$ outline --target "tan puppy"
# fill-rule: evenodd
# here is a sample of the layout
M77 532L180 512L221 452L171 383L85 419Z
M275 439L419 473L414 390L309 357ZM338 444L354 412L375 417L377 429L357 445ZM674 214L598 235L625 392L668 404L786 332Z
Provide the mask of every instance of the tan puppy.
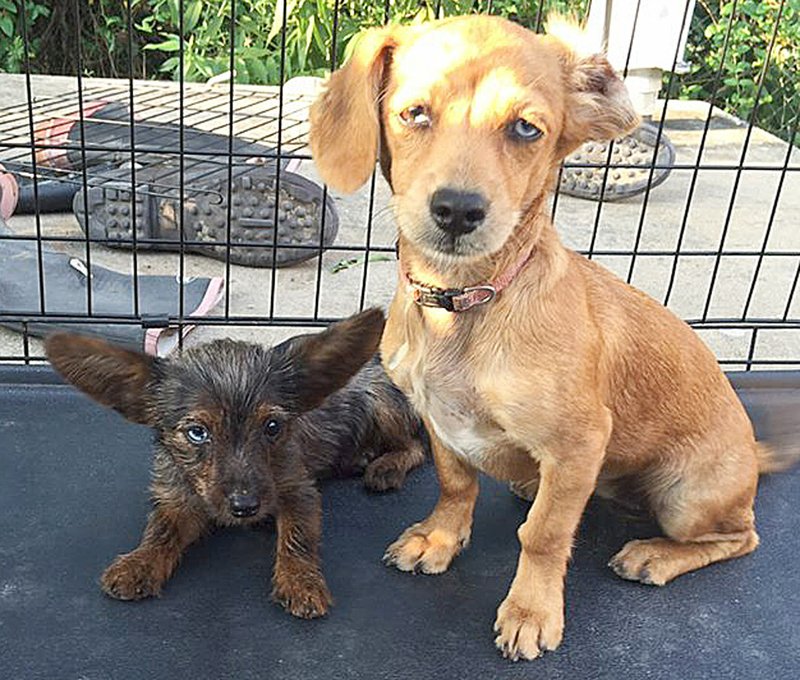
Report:
M408 529L388 549L387 558L402 570L442 573L469 539L480 470L536 494L530 513L518 530L521 552L516 575L496 618L497 645L507 657L531 659L560 645L563 629L563 581L573 537L589 497L596 489L647 502L666 537L629 542L610 562L621 577L657 585L713 562L744 555L758 546L752 509L759 471L775 464L766 450L756 443L748 417L713 356L688 326L653 300L562 245L548 216L547 201L560 161L585 140L619 137L638 123L622 83L602 56L580 56L558 38L540 36L499 18L472 15L413 27L389 27L366 32L347 65L335 73L311 113L311 145L324 180L340 190L355 190L368 179L377 157L392 188L400 236L400 281L382 343L383 359L394 381L410 396L431 432L441 496L430 517Z

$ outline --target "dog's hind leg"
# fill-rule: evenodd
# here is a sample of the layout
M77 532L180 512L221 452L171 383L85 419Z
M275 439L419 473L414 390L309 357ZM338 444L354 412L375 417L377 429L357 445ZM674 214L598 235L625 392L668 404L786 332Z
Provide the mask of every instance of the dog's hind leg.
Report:
M368 489L376 491L383 491L400 488L404 482L408 473L423 463L425 458L423 446L418 440L410 441L406 448L398 450L390 450L380 455L367 464L364 474L364 484Z
M715 459L705 458L702 465L687 466L672 484L659 484L660 490L650 493L652 506L667 537L629 541L611 560L609 566L622 578L653 585L663 585L678 576L719 561L735 558L752 552L760 542L754 527L753 504L757 481L756 459L747 446Z
M753 551L758 546L758 536L753 529L726 537L715 535L701 536L691 540L681 541L662 537L630 541L612 559L609 564L616 573L623 578L651 585L663 585L681 574L696 570L714 562L735 558Z

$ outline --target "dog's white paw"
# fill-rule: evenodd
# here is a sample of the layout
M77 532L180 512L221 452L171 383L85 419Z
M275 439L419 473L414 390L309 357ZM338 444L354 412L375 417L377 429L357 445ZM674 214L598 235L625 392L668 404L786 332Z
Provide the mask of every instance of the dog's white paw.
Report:
M497 634L495 643L506 658L515 661L520 659L531 660L538 658L543 652L555 650L562 640L564 623L562 607L529 606L525 607L518 603L513 596L509 595L498 608L494 629Z
M388 547L384 557L384 562L395 566L402 571L422 572L428 574L437 574L446 571L453 559L466 545L468 541L468 536L461 536L451 531L437 528L430 529L424 521L410 527L393 543Z

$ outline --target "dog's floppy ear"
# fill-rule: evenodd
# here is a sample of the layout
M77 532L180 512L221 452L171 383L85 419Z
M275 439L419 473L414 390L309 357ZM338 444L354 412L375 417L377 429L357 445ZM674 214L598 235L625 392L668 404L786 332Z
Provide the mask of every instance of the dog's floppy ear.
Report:
M323 332L309 335L296 336L275 347L272 352L270 371L281 377L281 391L297 410L306 411L317 407L328 396L345 385L377 352L385 322L383 312L377 308L372 308L334 324Z
M401 27L382 27L368 30L358 37L353 53L345 65L331 75L324 91L313 104L310 111L310 143L314 160L324 181L336 189L348 193L356 190L368 180L375 166L380 135L379 100L384 71L391 50L396 44Z
M46 355L55 369L69 382L101 404L113 408L131 421L142 424L150 424L147 394L150 384L154 378L154 369L158 360L147 355L119 347L98 339L70 333L59 333L49 336L45 341Z
M564 157L587 140L608 140L624 135L638 125L639 117L633 107L624 84L603 54L592 53L584 47L586 40L585 34L573 23L558 16L550 16L547 27L548 33L555 41L560 52L566 90L565 123L557 150Z

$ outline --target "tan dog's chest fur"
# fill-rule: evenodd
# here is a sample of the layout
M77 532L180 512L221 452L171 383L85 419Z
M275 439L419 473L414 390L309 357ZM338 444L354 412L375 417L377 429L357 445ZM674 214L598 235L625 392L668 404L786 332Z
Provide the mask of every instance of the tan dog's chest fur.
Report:
M521 550L515 578L496 616L497 645L508 658L532 658L559 645L563 631L563 581L574 535L589 497L597 490L649 508L666 535L627 543L610 564L622 578L658 585L711 563L747 554L757 546L753 509L759 466L769 467L769 452L755 442L749 418L714 358L690 328L662 306L600 267L561 246L546 205L561 159L585 140L619 137L638 122L622 84L603 57L578 55L560 40L539 36L497 18L471 16L414 26L370 30L311 110L311 146L323 178L338 188L352 191L368 179L377 158L390 185L399 228L400 278L380 348L389 374L411 399L428 427L441 493L430 517L408 528L387 550L387 560L406 572L442 573L469 540L480 471L510 482L535 497L526 521L517 529ZM445 291L501 280L527 252L527 263L493 301L460 313L417 306L407 279Z
M441 310L427 309L423 311L398 295L397 304L407 309L394 316L398 323L384 335L383 348L385 363L394 382L409 396L416 410L424 417L436 436L455 453L471 465L492 476L509 481L536 476L536 465L527 450L516 445L513 433L509 433L498 423L480 378L484 373L491 373L490 359L483 362L472 356L476 345L456 319ZM418 340L411 343L404 339L404 327L411 324L426 327L430 332L422 332ZM472 324L467 324L478 334L481 330Z

